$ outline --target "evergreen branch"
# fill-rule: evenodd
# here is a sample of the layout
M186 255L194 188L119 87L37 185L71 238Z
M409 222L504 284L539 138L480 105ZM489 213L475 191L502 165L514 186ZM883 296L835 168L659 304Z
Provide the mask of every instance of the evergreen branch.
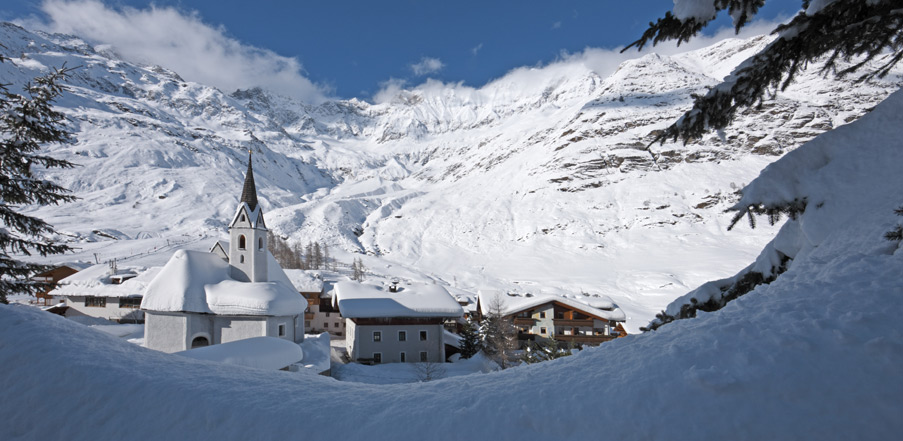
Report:
M695 105L676 122L661 132L651 144L680 139L685 143L698 138L710 130L724 128L734 120L739 110L755 106L763 101L769 91L786 89L794 79L796 74L810 62L828 55L821 73L842 76L855 72L890 48L893 52L881 66L861 77L860 81L883 76L903 58L903 9L895 8L890 0L871 2L833 2L812 16L801 11L789 24L779 26L775 31L780 36L762 51L744 62L721 84L713 88L705 96L693 96ZM838 63L860 56L865 58L844 69L838 71Z
M715 15L707 19L698 20L694 18L682 20L673 15L670 11L665 13L665 17L659 19L654 23L650 22L649 27L638 40L631 43L621 50L622 53L633 47L640 50L651 41L653 46L665 41L677 40L677 46L688 41L696 35L714 19L720 11L727 10L734 19L735 32L739 32L758 11L764 4L766 0L712 0L715 11Z

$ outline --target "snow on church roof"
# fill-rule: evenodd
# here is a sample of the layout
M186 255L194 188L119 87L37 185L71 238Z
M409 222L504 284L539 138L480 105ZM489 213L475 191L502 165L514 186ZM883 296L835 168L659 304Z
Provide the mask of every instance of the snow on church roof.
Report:
M379 286L346 281L335 284L336 301L342 316L346 318L420 317L463 317L463 310L454 298L443 287L433 284L414 285L399 287L399 291L395 293L385 291Z
M603 319L622 322L626 320L626 316L623 311L616 307L607 297L591 298L594 304L608 308L602 309L588 305L585 301L586 297L582 297L578 300L554 294L508 294L495 290L481 290L478 294L481 313L485 315L490 312L490 306L497 296L502 302L502 315L510 315L552 302L556 302L595 317Z
M268 253L269 282L255 283L235 281L230 277L230 265L215 254L196 251L178 250L146 289L141 306L143 310L156 311L210 313L224 315L257 315L284 316L301 314L308 304L295 290L272 256Z

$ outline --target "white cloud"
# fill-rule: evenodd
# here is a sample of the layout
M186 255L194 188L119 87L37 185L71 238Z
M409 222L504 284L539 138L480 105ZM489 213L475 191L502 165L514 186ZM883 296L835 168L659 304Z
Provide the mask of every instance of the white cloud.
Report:
M470 49L472 53L475 57L483 47L483 43L479 43L478 45Z
M561 28L562 24L562 22L561 21L557 21L553 23L551 27L552 30L559 29Z
M571 78L591 70L602 77L606 77L614 73L621 64L630 59L638 58L653 52L662 55L673 55L706 47L729 38L748 38L769 33L782 21L763 21L759 20L751 23L743 28L739 35L735 35L733 28L719 29L713 36L701 36L679 46L673 43L663 43L653 47L648 46L639 52L634 49L621 53L619 49L587 48L580 52L572 53L563 52L558 59L545 65L518 67L478 88L463 85L461 82L444 83L429 79L420 84L411 86L406 81L394 79L381 83L381 90L374 95L373 100L377 103L383 103L404 98L413 94L430 95L447 95L476 102L489 95L511 95L496 101L502 102L521 96L540 93L550 84L562 78Z
M437 58L427 57L422 57L420 62L410 65L410 67L416 76L421 76L437 72L443 68L444 64L441 60Z
M240 88L244 89L257 86L317 104L325 99L326 90L305 77L301 63L297 59L279 55L271 51L243 44L228 35L223 27L215 27L203 22L196 12L184 12L172 7L151 6L147 9L123 8L113 9L96 0L45 0L41 7L50 20L41 27L53 32L74 34L93 42L111 44L118 54L131 61L160 65L175 71L186 80L212 85L228 93Z
M402 92L407 82L402 79L391 78L388 80L380 83L380 90L371 97L375 103L383 103L391 101Z

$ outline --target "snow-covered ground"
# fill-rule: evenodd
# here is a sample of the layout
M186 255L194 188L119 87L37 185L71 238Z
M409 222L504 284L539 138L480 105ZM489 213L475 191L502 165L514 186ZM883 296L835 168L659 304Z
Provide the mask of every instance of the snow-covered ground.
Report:
M882 236L903 220L892 211L901 205L899 164L903 163L903 92L897 92L860 121L822 136L769 167L744 190L744 202L776 202L804 197L811 203L798 221L785 224L776 240L762 253L781 248L794 257L789 269L769 285L763 285L716 312L672 323L655 332L621 338L563 359L496 372L453 377L425 383L380 385L340 382L330 378L228 366L151 351L28 306L0 306L0 390L1 438L5 440L33 439L454 439L614 439L621 440L778 439L895 440L903 429L903 375L903 332L898 324L903 305L903 248Z

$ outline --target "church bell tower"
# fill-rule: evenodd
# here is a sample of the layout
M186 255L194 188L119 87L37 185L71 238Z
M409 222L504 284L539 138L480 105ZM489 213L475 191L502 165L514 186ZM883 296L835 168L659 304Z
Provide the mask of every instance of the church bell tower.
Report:
M265 225L262 210L258 203L252 168L252 156L249 150L248 167L237 211L229 227L230 239L229 262L231 266L231 275L233 279L246 282L268 282L267 271L267 229Z

